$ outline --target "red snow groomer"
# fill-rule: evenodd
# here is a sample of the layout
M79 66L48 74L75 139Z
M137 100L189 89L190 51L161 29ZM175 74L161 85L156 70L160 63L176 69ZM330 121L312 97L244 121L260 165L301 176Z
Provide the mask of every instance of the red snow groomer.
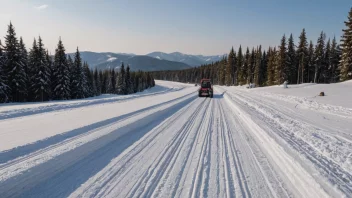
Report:
M202 79L200 83L200 87L198 91L198 96L200 97L204 96L208 97L213 98L213 89L210 79Z

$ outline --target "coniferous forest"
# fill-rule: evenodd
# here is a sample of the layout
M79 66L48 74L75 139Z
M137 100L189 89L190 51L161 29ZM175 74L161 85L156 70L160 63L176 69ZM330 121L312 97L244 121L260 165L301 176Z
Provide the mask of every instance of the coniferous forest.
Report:
M141 71L135 72L131 72L129 66L125 67L123 62L118 72L113 69L101 71L96 69L94 71L90 69L87 63L82 61L78 48L73 58L67 55L61 38L59 40L54 56L50 56L48 50L46 50L43 41L40 37L34 40L31 48L28 53L21 37L17 38L14 26L10 23L3 44L0 39L0 102L18 102L58 100L78 99L96 96L107 93L124 95L139 92L149 88L155 86L154 79L150 73Z
M190 69L177 71L164 71L152 72L155 79L172 81L197 83L203 78L210 78L214 84L223 85L241 85L253 83L257 86L268 86L281 84L286 81L290 84L311 83L334 83L352 79L352 7L344 24L346 26L344 30L339 45L336 38L326 38L325 33L321 32L314 45L312 41L308 41L304 28L298 38L298 43L295 43L294 35L283 35L280 42L279 46L270 47L264 51L260 45L252 49L240 46L237 52L232 48L227 57L223 57L221 61L206 65Z

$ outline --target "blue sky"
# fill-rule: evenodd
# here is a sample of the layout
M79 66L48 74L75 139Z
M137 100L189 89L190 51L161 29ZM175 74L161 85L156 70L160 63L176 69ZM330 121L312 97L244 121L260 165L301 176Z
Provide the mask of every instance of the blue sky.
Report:
M54 52L60 35L68 52L73 52L78 45L81 50L87 50L101 52L118 52L144 54L155 51L172 52L177 51L192 54L214 55L227 53L232 45L236 50L240 45L252 47L261 44L265 47L278 45L283 34L293 33L296 43L302 28L306 28L308 38L315 42L322 29L330 38L335 35L339 40L349 10L352 5L350 0L296 0L292 1L284 0L234 0L230 1L220 0L179 0L175 1L161 0L131 0L127 1L99 0L5 0L0 3L2 8L0 12L0 38L2 42L10 20L14 23L18 36L22 36L28 48L30 48L34 38L40 35L49 51Z

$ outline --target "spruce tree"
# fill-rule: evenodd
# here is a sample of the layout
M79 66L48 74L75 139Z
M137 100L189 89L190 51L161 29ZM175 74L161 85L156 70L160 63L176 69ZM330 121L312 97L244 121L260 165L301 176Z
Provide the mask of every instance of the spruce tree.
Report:
M238 51L237 60L237 84L241 85L243 81L243 56L241 44ZM214 68L213 66L212 68Z
M332 41L331 48L330 58L331 64L331 72L330 77L331 75L330 81L331 83L335 83L339 81L339 76L340 72L338 68L340 54L340 50L338 45L337 44L335 36Z
M308 65L308 43L307 41L305 29L303 29L299 38L299 42L297 52L298 69L297 74L297 83L304 83L306 78L306 72Z
M328 83L330 82L331 74L332 65L331 58L331 47L330 38L329 38L324 51L324 59L323 64L321 69L320 82Z
M70 81L69 64L67 61L65 50L65 49L60 37L55 53L53 66L54 78L54 82L52 82L54 86L53 93L53 98L57 100L66 100L70 99Z
M262 64L261 70L259 78L261 82L260 81L260 86L264 86L266 85L267 77L267 73L268 61L268 57L266 51L264 50L262 58L262 62L261 66Z
M247 76L248 79L247 80L248 85L249 83L253 83L254 77L255 61L256 52L255 51L253 47L252 50L252 51L250 55L250 59L248 67Z
M80 58L80 53L77 46L77 49L75 54L72 70L71 92L71 98L76 99L84 98L85 96L84 74L83 69L81 57Z
M129 94L133 93L133 84L131 78L130 72L130 68L128 64L127 66L126 71L125 81L126 87L125 94ZM148 86L149 88L149 83Z
M294 42L293 35L291 34L288 41L287 54L287 66L285 71L284 72L287 80L289 80L291 84L299 82L297 80L298 77L297 76L298 71L296 55L295 47Z
M314 78L314 69L315 71L314 62L314 50L315 52L314 48L313 43L311 40L309 46L308 50L307 67L308 67L307 70L307 81L305 82L313 82Z
M260 86L261 84L262 70L262 55L261 46L259 46L255 55L255 63L254 78L254 82L256 86Z
M0 101L1 103L8 102L9 98L8 96L9 88L7 84L6 83L6 79L7 73L5 73L5 63L6 59L5 54L3 51L3 47L0 39Z
M342 51L341 60L339 65L340 75L340 80L343 81L352 79L352 6L351 8L348 17L347 21L344 22L347 29L343 29L343 34L341 40L341 45Z
M33 95L33 99L36 101L42 101L47 100L49 99L51 87L50 86L50 70L46 57L46 52L44 48L41 37L39 37L38 41L37 48L32 50L31 55L32 57L30 62L31 64L32 75L31 82L32 83L31 87Z
M242 79L243 80L242 83L243 84L249 83L249 75L248 77L249 72L248 72L250 65L251 58L248 46L246 52L246 54L245 55L243 67L242 72L243 70Z
M117 94L125 94L127 89L126 88L126 79L125 81L126 73L124 67L124 63L122 63L118 77L117 84Z
M274 85L275 81L275 62L276 52L276 48L272 49L270 46L268 52L268 56L267 73L267 85L269 86Z
M98 68L95 68L94 73L94 82L96 89L96 93L97 97L99 95L101 95L101 81L99 73L97 69Z
M315 68L314 73L314 83L319 83L320 76L321 72L321 68L323 67L324 62L324 58L325 40L325 35L323 31L322 31L317 41L317 43L314 54L314 64Z
M20 41L19 43L20 47L20 51L21 55L20 54L21 61L23 65L25 74L26 74L25 83L25 93L24 98L26 102L28 99L29 90L28 90L30 86L29 72L28 65L28 53L27 51L24 43L22 37L20 37Z
M232 48L228 56L228 60L227 62L228 64L226 66L226 72L225 76L226 74L225 81L226 81L225 84L228 85L233 85L233 80L235 72L235 55L233 47Z
M83 70L84 74L83 77L84 81L85 97L90 97L94 96L93 89L93 76L90 69L89 70L89 66L87 62L84 62L83 65Z
M26 91L26 79L25 66L23 60L18 40L16 36L15 30L11 22L8 28L7 34L5 37L5 43L6 45L4 49L6 55L6 59L4 67L4 71L7 75L7 80L6 84L10 87L9 97L10 101L19 102L25 101Z
M287 56L286 39L285 35L284 35L281 40L281 44L278 52L276 68L275 69L275 78L276 84L281 84L285 81L288 80L288 76L286 72L288 71Z

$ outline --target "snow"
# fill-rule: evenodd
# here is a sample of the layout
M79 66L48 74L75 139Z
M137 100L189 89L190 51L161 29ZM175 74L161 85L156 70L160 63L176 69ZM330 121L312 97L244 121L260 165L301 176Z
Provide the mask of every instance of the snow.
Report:
M38 103L16 103L0 105L0 191L3 197L254 197L347 197L352 194L352 130L351 91L352 81L326 85L307 84L299 85L290 85L287 90L281 86L247 89L243 86L237 87L215 86L214 98L198 98L195 85L164 81L156 81L156 86L141 93L126 96L114 95L107 95L79 100L57 101ZM322 90L327 94L323 97L317 96Z
M111 62L117 59L116 57L111 57L106 60L109 62Z
M160 60L162 59L158 56L154 57Z

